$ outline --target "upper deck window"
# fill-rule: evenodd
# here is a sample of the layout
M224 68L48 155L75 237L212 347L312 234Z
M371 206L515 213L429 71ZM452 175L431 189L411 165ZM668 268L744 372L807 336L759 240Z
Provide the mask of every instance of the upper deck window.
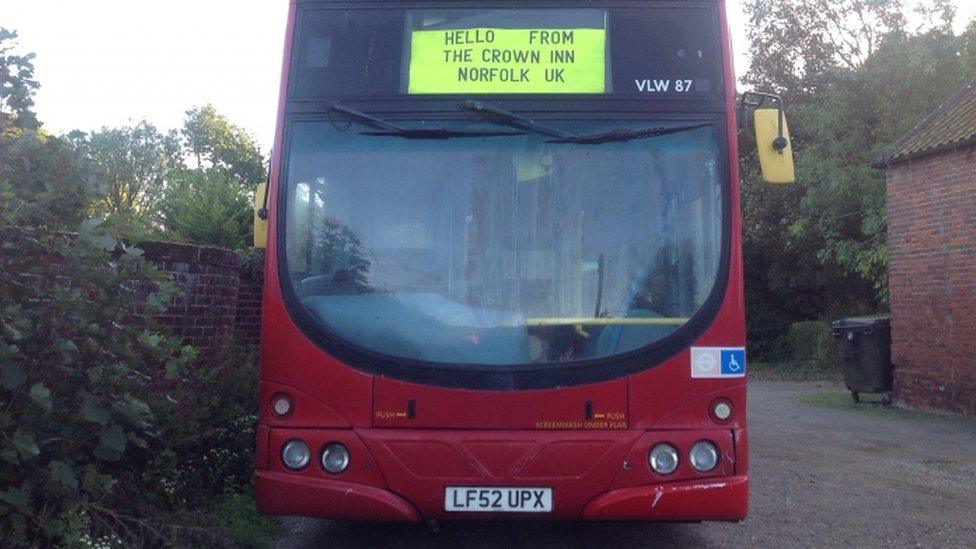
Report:
M721 67L717 15L713 7L686 7L682 8L534 9L344 9L306 8L301 12L290 96L294 100L347 97L371 97L491 94L584 94L675 99L714 99L721 94Z

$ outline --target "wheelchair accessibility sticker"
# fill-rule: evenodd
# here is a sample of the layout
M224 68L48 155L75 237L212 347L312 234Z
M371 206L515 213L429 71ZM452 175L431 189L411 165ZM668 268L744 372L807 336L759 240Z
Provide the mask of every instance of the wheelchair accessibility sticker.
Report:
M691 348L691 378L701 379L741 378L746 376L746 354L744 348Z

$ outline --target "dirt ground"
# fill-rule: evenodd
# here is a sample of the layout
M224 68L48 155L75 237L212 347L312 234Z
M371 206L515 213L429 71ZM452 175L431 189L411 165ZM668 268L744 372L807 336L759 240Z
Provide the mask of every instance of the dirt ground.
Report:
M540 524L518 523L444 524L438 532L417 526L336 523L309 519L286 519L287 533L279 540L279 548L383 546L397 547L462 546L487 547L519 545L537 547L776 546L863 546L976 547L976 421L950 416L934 416L873 409L865 413L830 404L843 401L832 394L843 388L827 383L753 382L750 387L751 499L750 518L741 524Z

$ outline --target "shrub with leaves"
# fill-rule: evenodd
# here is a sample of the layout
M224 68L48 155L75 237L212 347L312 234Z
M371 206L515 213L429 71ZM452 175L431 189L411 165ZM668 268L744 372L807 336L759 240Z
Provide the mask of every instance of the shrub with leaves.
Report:
M63 143L35 132L18 130L0 144L0 252L0 539L11 545L138 544L229 543L238 527L213 510L214 500L239 507L249 487L253 458L256 361L253 356L233 353L205 364L194 362L194 353L155 325L152 316L163 311L178 290L167 276L143 258L142 251L119 238L97 220L85 219L85 205L96 195L94 182L67 169L50 173L51 155L61 164L72 164ZM243 507L231 515L253 513L253 507Z
M218 171L188 170L173 177L171 186L160 206L165 222L165 237L197 244L216 246L238 250L246 247L253 237L251 199L245 188Z
M153 495L171 473L159 460L159 451L169 443L159 435L157 410L165 410L166 393L192 358L192 351L152 327L151 316L164 308L177 290L167 278L144 260L139 249L126 245L95 220L86 219L87 207L95 195L95 182L86 175L67 144L32 127L4 124L0 141L0 539L11 545L55 545L107 539L143 541L166 536L166 525L157 520L163 506Z
M160 535L164 527L146 518L159 515L153 495L167 483L168 468L158 460L167 443L160 435L156 413L181 371L193 359L193 352L172 339L135 319L133 303L146 303L142 314L149 318L168 304L176 289L168 279L143 260L139 248L127 246L89 220L79 224L77 236L41 227L19 226L4 211L0 227L3 237L0 281L0 464L0 528L15 543L45 544L89 532L122 532L130 539L148 539Z

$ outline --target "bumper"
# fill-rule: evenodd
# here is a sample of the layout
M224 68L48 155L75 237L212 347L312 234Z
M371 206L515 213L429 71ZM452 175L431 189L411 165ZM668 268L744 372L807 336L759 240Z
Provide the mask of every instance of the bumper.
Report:
M260 471L255 475L255 490L258 509L263 513L272 515L301 516L331 519L356 520L367 520L381 522L421 522L421 517L416 508L404 499L386 490L365 485L332 480L317 479L313 480L284 473Z
M748 510L748 476L732 476L726 477L643 486L611 491L594 498L578 512L577 519L591 521L732 521L744 519ZM423 517L416 507L405 499L387 490L371 486L324 479L310 480L285 473L261 471L255 476L258 509L265 514L303 516L331 519L389 522L420 522L426 518L451 519L447 516ZM463 515L463 519L518 519L523 515L487 514L492 516Z
M585 506L581 514L582 520L607 521L735 521L745 519L748 509L748 476L733 476L698 481L682 482L638 487L610 492L598 497Z

